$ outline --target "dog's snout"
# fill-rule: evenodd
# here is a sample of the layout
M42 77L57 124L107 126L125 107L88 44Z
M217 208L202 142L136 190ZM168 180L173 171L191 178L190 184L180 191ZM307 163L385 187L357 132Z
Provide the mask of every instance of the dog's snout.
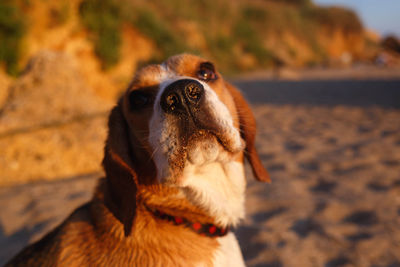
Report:
M161 97L160 104L165 113L170 113L174 114L183 113L188 113L193 108L197 107L203 97L204 93L204 88L202 84L195 80L187 79L183 79L174 82L167 86L164 91Z

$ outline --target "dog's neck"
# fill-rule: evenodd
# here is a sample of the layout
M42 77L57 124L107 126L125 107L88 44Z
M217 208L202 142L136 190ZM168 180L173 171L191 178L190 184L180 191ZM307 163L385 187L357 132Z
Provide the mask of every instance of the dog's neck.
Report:
M235 160L224 162L214 162L199 166L194 165L187 163L184 169L182 182L178 185L170 185L160 186L163 190L149 191L149 186L144 192L138 192L143 196L150 192L157 197L152 196L153 199L163 200L158 206L171 210L173 203L179 203L179 206L175 206L175 209L180 210L182 206L188 209L184 212L191 214L191 213L202 214L207 219L206 223L212 223L222 227L235 227L244 216L244 206L246 179L245 181L242 159L239 157ZM168 194L159 195L158 192L168 192ZM149 203L149 197L143 203ZM173 210L171 215L176 215Z
M196 170L197 168L193 166L189 166L186 171L185 184L181 187L167 186L158 184L146 185L139 185L135 194L136 196L130 195L134 192L115 192L115 188L109 188L114 185L109 182L113 177L107 177L107 185L104 200L109 209L122 223L126 223L125 219L132 220L132 224L128 225L130 229L134 227L134 222L138 208L144 210L148 207L155 210L159 210L173 216L186 218L187 220L204 224L211 224L221 228L235 227L244 214L244 194L245 180L243 176L243 165L238 162L232 162L224 165L218 164L210 164L210 166L203 167L201 171ZM121 199L129 199L131 207L127 208L125 203L121 203ZM129 198L118 194L130 194ZM128 212L133 214L124 214Z
M136 210L139 205L170 210L169 214L179 216L181 211L193 218L198 217L195 221L214 224L220 227L236 226L244 216L244 200L245 182L242 158L238 157L234 160L223 162L214 162L201 166L187 164L184 169L182 183L176 186L157 184L154 166L148 166L150 161L135 164L134 172L120 160L116 154L110 153L105 156L104 162L107 178L108 205L113 214L124 224L127 236L133 226Z
M217 225L226 226L236 226L240 220L244 217L244 200L245 182L243 164L240 162L233 161L225 163L218 163L220 162L211 163L205 166L196 166L190 165L186 167L184 172L185 178L181 189L185 196L190 202L206 211L215 221Z

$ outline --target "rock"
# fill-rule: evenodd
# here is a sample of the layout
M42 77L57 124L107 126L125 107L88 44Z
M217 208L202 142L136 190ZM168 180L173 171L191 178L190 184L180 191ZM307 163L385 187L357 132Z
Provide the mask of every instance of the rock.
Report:
M43 51L30 60L21 77L14 82L9 89L9 96L3 108L2 116L0 118L0 132L21 127L32 127L44 124L52 123L58 121L64 121L83 116L97 112L105 111L109 106L102 102L86 87L71 58L65 54L48 51Z
M103 147L106 134L106 123L108 111L111 105L98 98L84 83L72 59L66 55L57 52L43 51L31 60L22 75L9 88L9 95L0 115L0 167L2 171L0 177L0 185L6 185L44 179L48 180L72 176L78 174L96 172L100 170L100 165L103 154Z
M399 40L394 36L387 36L381 43L382 46L386 49L393 52L398 53L400 54L400 40Z

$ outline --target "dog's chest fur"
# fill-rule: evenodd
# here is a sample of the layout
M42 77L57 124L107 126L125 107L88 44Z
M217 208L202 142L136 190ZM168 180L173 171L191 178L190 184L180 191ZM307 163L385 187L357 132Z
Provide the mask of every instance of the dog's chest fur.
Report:
M104 204L104 195L107 189L100 184L98 191L91 204L79 209L71 215L69 220L74 222L56 230L62 252L58 256L58 262L66 266L164 266L200 267L245 266L243 261L238 243L234 235L230 233L223 237L211 238L199 235L191 230L184 227L178 227L166 221L155 220L145 207L138 205L136 218L131 235L125 238L123 227ZM171 200L170 205L183 205L178 201ZM152 199L145 199L151 203ZM62 234L68 232L68 235Z

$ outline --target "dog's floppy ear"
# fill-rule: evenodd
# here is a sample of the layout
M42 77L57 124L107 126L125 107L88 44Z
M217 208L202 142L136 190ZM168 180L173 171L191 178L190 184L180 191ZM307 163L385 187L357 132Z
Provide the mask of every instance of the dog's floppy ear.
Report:
M260 159L255 147L256 126L256 122L253 114L248 104L238 89L226 82L225 81L225 86L230 92L233 97L239 117L240 125L241 137L245 140L246 144L245 155L250 164L251 165L254 177L259 181L266 182L270 182L270 177L267 171L263 166Z
M108 206L115 216L123 223L125 236L130 234L136 210L136 196L138 180L134 165L135 164L130 149L128 126L122 113L121 102L111 111L109 118L108 127L109 131L105 147L105 153L103 161L103 166L105 171L109 193L111 200L106 202L111 202Z

